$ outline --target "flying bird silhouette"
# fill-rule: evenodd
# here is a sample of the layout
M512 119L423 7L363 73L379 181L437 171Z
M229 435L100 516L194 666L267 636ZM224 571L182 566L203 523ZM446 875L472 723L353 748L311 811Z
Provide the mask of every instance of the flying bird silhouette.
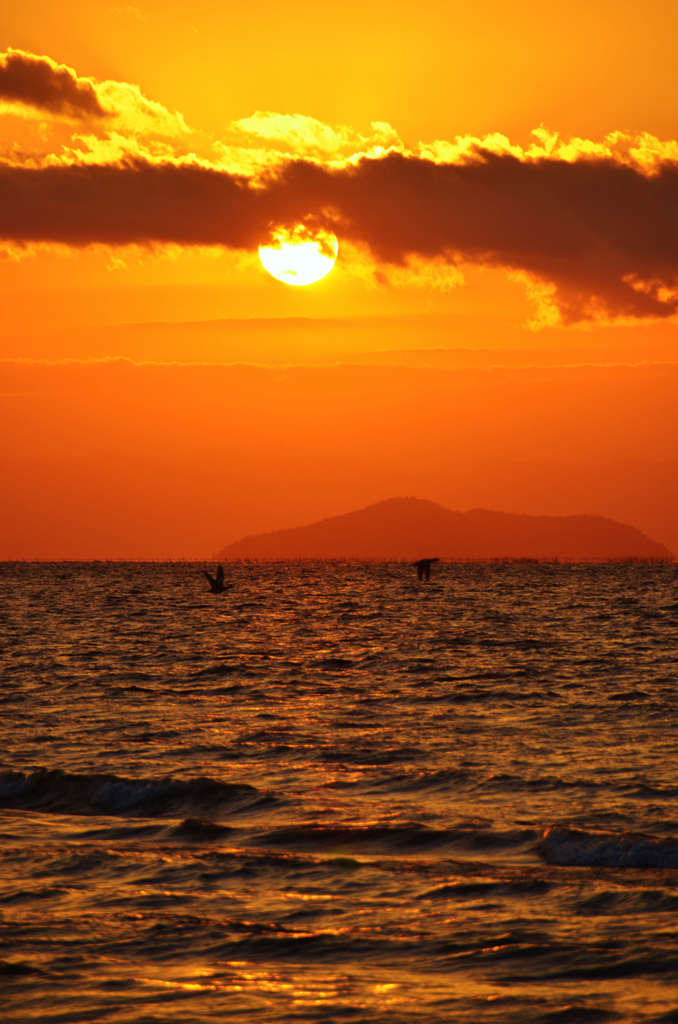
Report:
M211 592L214 594L218 594L232 588L232 584L226 585L224 583L224 571L223 566L219 563L217 570L216 577L214 577L205 569L204 574L209 583Z
M429 580L430 578L431 565L434 563L439 561L439 558L432 558L430 559L421 559L417 562L413 563L417 570L417 575L419 580Z

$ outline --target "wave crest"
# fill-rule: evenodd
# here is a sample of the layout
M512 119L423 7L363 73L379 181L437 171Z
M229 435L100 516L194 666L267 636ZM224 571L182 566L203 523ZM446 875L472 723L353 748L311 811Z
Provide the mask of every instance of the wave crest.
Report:
M248 809L258 804L269 803L272 799L248 784L233 784L205 777L178 780L173 778L130 778L107 774L72 773L59 769L40 768L30 772L6 771L0 774L0 807L79 815L101 815L157 817L195 817L207 814L211 816Z
M549 863L562 866L581 866L623 868L678 868L678 840L671 838L658 838L640 833L624 832L616 833L552 826L543 833L538 845L539 854Z

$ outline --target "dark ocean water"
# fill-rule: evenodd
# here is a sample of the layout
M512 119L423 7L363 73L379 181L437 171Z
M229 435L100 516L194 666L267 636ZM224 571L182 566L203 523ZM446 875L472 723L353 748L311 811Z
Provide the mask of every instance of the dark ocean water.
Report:
M671 565L441 564L428 583L418 583L412 567L396 564L242 564L226 567L234 589L215 598L195 564L8 564L0 566L2 681L0 692L0 1019L11 1021L82 1022L516 1022L678 1021L678 615L678 567Z

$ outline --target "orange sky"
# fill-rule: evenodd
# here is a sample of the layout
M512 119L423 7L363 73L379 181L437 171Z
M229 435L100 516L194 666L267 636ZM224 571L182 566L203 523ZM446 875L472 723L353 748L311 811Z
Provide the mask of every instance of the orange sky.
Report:
M633 523L678 550L674 477L678 450L674 407L678 295L678 119L675 109L677 7L669 2L548 5L527 2L318 4L116 3L25 0L0 14L0 154L0 426L5 476L12 497L0 543L0 557L98 557L207 555L245 532L293 525L405 491L463 508L482 503L514 512L602 512ZM338 233L340 258L327 279L295 289L270 277L259 264L257 246L274 224L312 217ZM218 477L223 516L203 512L197 491L203 472Z

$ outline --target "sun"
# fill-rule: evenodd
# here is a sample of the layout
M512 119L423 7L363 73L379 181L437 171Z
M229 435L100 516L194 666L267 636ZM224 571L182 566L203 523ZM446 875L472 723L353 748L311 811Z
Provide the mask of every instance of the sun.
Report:
M259 257L265 269L274 277L287 284L295 286L305 286L318 281L327 276L334 266L338 252L338 241L334 234L325 230L312 231L299 224L295 229L279 228L273 234L273 245L259 246Z

